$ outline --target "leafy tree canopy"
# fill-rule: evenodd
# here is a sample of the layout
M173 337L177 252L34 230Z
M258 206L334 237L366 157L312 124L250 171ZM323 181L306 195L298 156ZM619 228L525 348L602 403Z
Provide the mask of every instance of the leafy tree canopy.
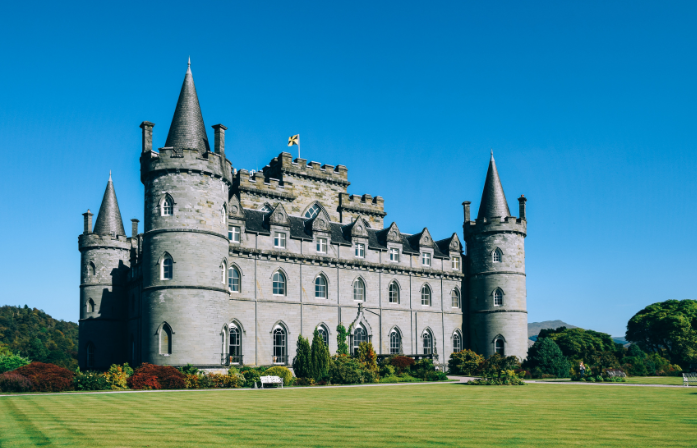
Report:
M621 350L621 345L615 343L612 339L610 335L590 330L586 330L579 328L569 329L565 327L561 327L554 330L542 330L537 339L549 338L557 344L564 356L570 359L588 361L603 356L604 353L613 353Z
M528 351L528 356L523 367L532 369L539 368L542 373L553 375L559 378L565 378L569 376L570 364L559 347L552 338L548 337L539 338L535 343Z

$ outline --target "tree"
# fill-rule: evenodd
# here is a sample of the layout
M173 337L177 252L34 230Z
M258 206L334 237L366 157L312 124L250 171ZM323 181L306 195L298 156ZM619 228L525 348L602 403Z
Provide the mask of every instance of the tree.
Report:
M564 356L571 360L580 360L597 366L606 368L619 366L618 357L622 357L622 348L620 344L616 344L612 339L610 335L590 330L585 330L580 328L568 329L565 327L561 327L554 330L542 330L538 336L538 340L545 338L550 338L558 345Z
M340 323L337 327L337 344L338 342L337 353L339 355L348 355L348 345L346 342L348 335L346 328Z
M459 352L455 352L451 354L448 364L449 368L449 373L456 375L475 375L481 365L484 361L484 357L470 350L466 349Z
M317 382L321 381L328 376L329 365L331 361L331 359L329 351L317 329L315 329L311 349L311 376Z
M377 355L375 352L371 342L362 342L359 346L358 360L364 364L369 371L377 372Z
M697 358L697 300L670 300L652 304L635 314L629 321L627 326L626 339L635 343L646 352L654 352L671 360L671 362L685 366Z
M568 361L557 344L550 337L538 338L528 351L528 356L523 366L532 370L538 368L544 373L560 378L565 378L569 377L570 365Z
M297 353L295 358L293 361L293 367L296 377L301 378L312 378L311 349L308 340L299 334L297 344Z

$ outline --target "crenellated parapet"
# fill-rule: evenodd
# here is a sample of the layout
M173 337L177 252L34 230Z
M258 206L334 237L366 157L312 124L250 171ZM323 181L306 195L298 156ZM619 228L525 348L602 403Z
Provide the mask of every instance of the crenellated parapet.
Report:
M239 194L240 200L242 207L247 208L256 209L258 205L267 202L291 202L297 198L291 182L282 182L278 179L274 178L266 178L263 172L251 172L241 168L234 176L232 189L233 195Z
M485 218L481 218L474 221L468 221L464 223L463 228L466 242L473 236L491 233L516 233L525 237L527 233L527 220L511 216L504 218L495 218L491 219Z
M179 150L174 148L165 147L156 152L151 150L143 152L140 157L141 167L141 180L144 184L149 177L170 173L178 173L183 172L193 174L199 174L216 178L220 178L230 186L232 185L233 181L231 162L225 158L224 154L209 152L201 154L198 150L188 149L183 149Z
M343 165L335 165L322 164L312 161L309 164L306 159L297 158L293 162L291 153L283 152L277 157L273 158L269 164L263 169L264 175L268 178L274 178L281 179L285 182L287 176L295 176L309 178L318 181L339 185L345 187L351 184L348 181L348 169Z
M373 228L378 229L383 229L383 219L387 214L384 210L384 199L380 196L373 197L367 193L361 196L347 194L342 192L339 196L339 205L338 209L341 217L341 222L349 222L354 221L358 216L363 217L368 220Z

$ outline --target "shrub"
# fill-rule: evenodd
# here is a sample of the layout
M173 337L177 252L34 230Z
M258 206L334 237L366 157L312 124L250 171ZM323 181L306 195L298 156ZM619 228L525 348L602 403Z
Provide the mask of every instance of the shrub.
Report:
M28 378L24 376L14 372L8 372L0 374L0 391L5 392L25 392L30 391L34 389L34 385L32 381Z
M391 365L395 367L399 373L402 373L409 370L410 366L415 365L415 360L411 358L405 356L397 355L398 356L391 357L389 361Z
M110 387L104 374L99 372L82 372L78 370L74 377L73 382L75 390L87 391L92 390L108 390Z
M340 355L335 357L334 356L329 372L330 379L333 384L358 384L362 382L364 378L362 365L355 359L344 355Z
M447 376L444 372L436 371L431 359L426 358L417 362L410 368L411 376L427 381L432 381L447 380Z
M253 368L244 366L239 371L244 375L245 381L243 387L254 387L255 383L259 383L261 374L265 369L263 368Z
M199 375L198 375L194 373L190 373L185 375L185 387L188 389L196 389L200 388L200 386Z
M73 382L74 374L70 370L53 364L37 362L32 362L31 364L18 368L14 372L30 379L33 383L33 391L59 392L73 389Z
M133 371L127 363L122 366L114 364L110 368L104 375L106 382L112 390L126 390L128 387L127 381L129 376L133 374Z
M313 378L296 378L294 384L296 386L311 386L315 385L315 382Z
M8 353L0 356L0 373L12 371L31 363L30 359L22 357L17 354Z
M340 323L337 327L337 355L348 355L348 345L346 342L348 335L346 328Z
M379 375L382 377L394 376L396 371L395 367L390 364L384 364L386 365L381 365L379 371Z
M290 385L293 379L293 375L290 370L285 367L281 366L275 366L270 368L264 372L264 376L277 376L283 379L284 387Z
M297 352L296 356L293 360L293 369L297 377L313 377L313 373L311 353L311 348L308 340L299 334L297 342Z
M506 357L496 353L495 353L487 359L480 367L480 375L487 377L492 377L495 375L499 375L501 371L514 371L521 368L520 362L516 356L510 356Z
M552 338L538 338L536 342L528 349L528 356L524 364L525 368L539 368L543 375L551 375L552 377L565 378L569 377L570 364L559 347Z
M490 376L485 377L480 379L472 380L465 384L472 385L525 385L525 382L520 378L519 378L513 370L503 370L497 373L490 373Z
M455 375L475 375L481 365L484 361L484 357L470 350L466 349L459 352L455 352L451 354L448 364L449 372Z
M331 357L328 348L325 344L317 329L314 332L311 350L312 377L318 382L324 379L328 376L329 365L331 361Z
M386 376L380 379L379 383L390 383L411 382L418 382L422 381L418 379L406 374L398 376L392 375Z
M169 366L162 366L145 363L135 370L134 374L128 379L128 384L131 388L136 389L145 387L153 389L184 389L186 386L185 375L176 368ZM153 378L160 387L154 387Z
M194 375L198 373L199 369L189 363L189 364L186 365L179 368L180 372L181 372L185 375Z
M156 376L151 374L145 373L138 373L136 369L136 373L128 379L128 385L131 389L140 390L158 390L162 388Z

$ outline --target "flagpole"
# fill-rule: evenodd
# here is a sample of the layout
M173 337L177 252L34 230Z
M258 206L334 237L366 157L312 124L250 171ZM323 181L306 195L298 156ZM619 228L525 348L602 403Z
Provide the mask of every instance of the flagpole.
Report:
M298 141L298 158L300 158L300 147L299 138Z

